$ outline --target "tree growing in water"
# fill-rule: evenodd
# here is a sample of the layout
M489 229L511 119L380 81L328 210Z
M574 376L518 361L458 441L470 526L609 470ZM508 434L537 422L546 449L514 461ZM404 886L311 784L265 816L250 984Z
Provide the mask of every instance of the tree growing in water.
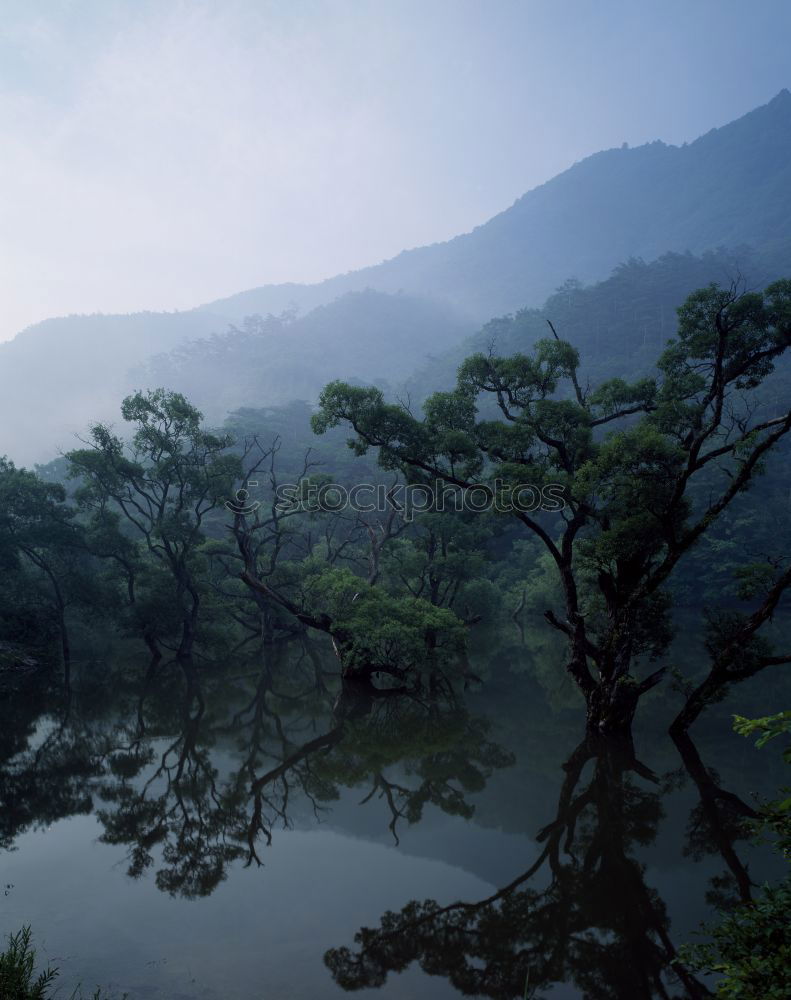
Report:
M712 285L692 294L679 310L679 331L658 360L658 375L632 382L612 378L592 390L581 382L579 352L557 336L536 342L532 354L500 358L491 353L471 356L460 367L455 391L431 395L418 418L406 406L387 403L380 390L333 382L324 389L313 423L316 433L347 423L356 433L349 445L359 454L376 447L380 464L432 488L444 484L487 491L492 504L511 505L513 514L550 554L562 588L564 611L546 610L546 621L567 638L566 668L586 698L589 729L597 731L628 730L640 697L661 680L663 668L638 680L633 669L640 658L658 658L671 638L667 585L680 561L760 471L763 459L791 428L791 413L760 419L761 386L791 343L791 280L782 280L751 294ZM565 501L560 525L513 502L522 486L537 488L558 483Z
M37 646L55 629L59 634L66 689L70 686L71 657L67 610L71 605L100 602L101 597L91 585L92 580L83 531L74 516L75 512L66 502L66 492L60 484L43 482L33 472L17 468L7 458L0 458L0 565L3 570L4 590L0 626L3 636Z
M232 495L233 485L242 472L240 458L228 452L233 438L209 433L201 427L202 414L179 393L159 389L132 394L122 402L123 419L135 427L128 446L104 424L92 427L88 447L69 452L70 474L83 480L76 496L83 507L93 511L98 523L109 512L120 515L124 526L144 548L169 585L165 589L157 577L148 615L163 618L163 605L167 605L165 618L178 632L176 654L183 659L191 655L198 629L202 597L200 547L205 539L204 527L208 515ZM124 555L124 535L118 532L116 554L120 560Z

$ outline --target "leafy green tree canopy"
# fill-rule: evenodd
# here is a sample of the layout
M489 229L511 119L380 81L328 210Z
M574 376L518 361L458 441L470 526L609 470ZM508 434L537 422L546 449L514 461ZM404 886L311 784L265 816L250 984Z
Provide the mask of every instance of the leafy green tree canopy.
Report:
M589 724L595 729L628 728L639 697L661 679L661 669L638 681L631 671L637 655L660 656L670 638L666 584L679 562L751 480L774 445L791 429L791 413L762 418L759 388L791 343L791 280L781 280L756 293L711 285L692 294L680 309L678 334L658 359L658 375L629 383L617 377L592 388L581 380L577 350L557 336L537 341L531 353L502 358L493 353L472 355L460 367L455 390L430 396L420 417L403 404L388 403L380 390L333 382L324 389L313 425L318 434L343 423L355 432L348 445L359 455L374 447L384 468L398 469L412 481L486 490L501 509L520 486L558 485L566 505L554 520L516 503L511 512L550 553L562 586L564 609L545 611L548 623L567 637L569 653L565 666L587 699Z

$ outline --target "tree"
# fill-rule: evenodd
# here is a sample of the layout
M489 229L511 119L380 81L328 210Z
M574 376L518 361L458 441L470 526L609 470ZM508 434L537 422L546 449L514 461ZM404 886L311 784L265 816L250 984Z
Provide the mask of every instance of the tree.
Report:
M430 396L419 419L406 406L387 403L380 390L333 382L323 390L313 424L317 434L343 423L356 432L349 444L359 455L374 447L384 468L399 469L414 482L488 491L490 501L502 510L510 504L513 516L546 547L563 591L564 611L546 610L546 621L568 641L566 668L585 697L589 728L597 731L629 729L639 698L661 680L662 668L638 680L632 669L639 658L655 659L663 653L671 637L667 585L679 562L760 471L763 459L791 428L791 413L764 420L758 418L759 388L791 343L791 280L772 283L763 293L742 293L712 285L692 294L679 311L678 335L658 359L659 374L629 383L615 377L592 390L580 381L578 351L557 336L536 342L532 355L475 354L460 366L455 390ZM517 502L521 486L536 489L557 483L564 497L561 525Z
M314 565L299 583L299 596L295 599L245 570L240 576L248 586L310 628L329 635L341 666L342 677L370 684L374 675L383 674L399 681L405 691L408 684L421 686L424 674L432 685L439 683L446 665L459 663L465 640L463 623L449 610L437 607L420 598L391 596L379 587L367 584L347 569L333 569Z
M382 583L382 560L387 548L400 536L405 525L397 523L395 506L384 520L368 519L362 515L325 514L325 531L316 544L307 531L301 539L300 561L280 559L294 545L299 532L283 530L285 520L303 511L316 511L311 501L294 503L284 513L273 494L271 511L237 512L232 527L243 569L239 575L262 608L268 606L292 617L301 626L329 636L341 667L342 677L370 686L376 674L396 679L405 691L408 685L420 687L426 677L432 687L444 682L443 668L461 666L466 637L463 623L449 608L441 607L408 588L406 593L390 593ZM348 560L358 571L336 565L343 559ZM345 528L337 538L339 524Z
M201 427L202 415L179 393L158 389L133 394L122 401L122 417L135 428L129 445L101 423L91 428L89 446L69 452L70 474L82 481L76 497L82 506L97 513L109 507L123 516L127 526L171 582L169 615L179 629L175 653L183 659L191 655L198 630L202 596L200 547L205 539L204 527L208 515L232 495L233 485L241 475L241 459L227 452L232 442L231 436L210 434ZM161 611L161 597L151 605L150 614Z
M6 571L23 570L25 565L40 577L44 592L48 594L49 614L33 624L27 621L30 609L23 607L10 613L4 605L3 618L15 617L10 632L15 637L21 626L21 637L26 641L47 633L47 617L52 617L59 635L66 687L70 684L71 651L66 613L69 604L80 600L89 584L90 575L85 564L87 557L82 529L75 519L75 511L66 502L66 492L60 484L46 483L26 469L18 469L7 458L0 458L0 562ZM26 600L34 598L21 578L17 583Z

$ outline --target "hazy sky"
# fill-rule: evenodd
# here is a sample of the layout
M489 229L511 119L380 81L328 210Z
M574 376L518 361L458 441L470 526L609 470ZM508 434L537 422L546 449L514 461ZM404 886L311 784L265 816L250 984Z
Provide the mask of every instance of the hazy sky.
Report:
M791 3L786 0L396 0L192 0L0 0L0 340L47 315L184 308L266 282L317 279L384 259L407 247L442 240L481 223L525 192L589 153L627 141L632 145L659 138L678 144L739 116L791 84Z

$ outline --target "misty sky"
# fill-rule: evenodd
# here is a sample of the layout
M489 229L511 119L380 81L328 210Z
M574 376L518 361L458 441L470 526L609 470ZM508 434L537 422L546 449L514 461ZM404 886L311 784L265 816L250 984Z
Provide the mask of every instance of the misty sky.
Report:
M223 0L214 3L134 0L0 0L0 294L0 340L49 315L185 308L256 285L287 280L314 280L389 257L406 247L442 240L481 223L528 190L591 152L627 141L633 145L658 138L678 144L737 117L791 84L791 4L785 0L408 0Z

